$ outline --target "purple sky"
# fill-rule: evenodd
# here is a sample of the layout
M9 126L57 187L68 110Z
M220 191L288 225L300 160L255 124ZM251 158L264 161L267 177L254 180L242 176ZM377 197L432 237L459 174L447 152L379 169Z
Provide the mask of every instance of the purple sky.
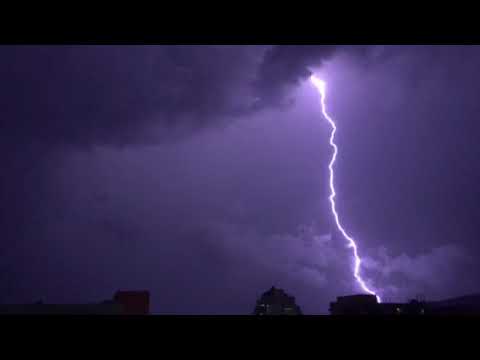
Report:
M0 224L0 302L91 302L110 298L117 289L150 289L154 313L201 314L251 314L257 297L274 284L295 296L305 313L327 313L328 303L337 296L359 292L351 273L352 258L344 240L335 233L328 202L329 126L321 115L317 92L306 80L313 70L329 82L328 107L338 126L339 157L336 166L337 206L344 226L356 239L364 261L363 274L385 301L403 301L418 294L435 299L477 292L480 270L478 237L479 183L480 46L32 46L22 47L0 46L1 127Z

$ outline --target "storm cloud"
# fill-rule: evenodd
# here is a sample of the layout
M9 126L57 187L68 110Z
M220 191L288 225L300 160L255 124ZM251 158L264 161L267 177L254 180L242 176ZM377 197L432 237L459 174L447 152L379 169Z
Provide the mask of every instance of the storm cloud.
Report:
M0 263L2 302L89 302L109 298L118 289L146 288L152 292L152 310L159 313L250 313L258 294L275 284L293 294L307 313L324 313L335 296L358 292L351 273L351 254L332 224L328 201L327 166L331 154L328 124L322 119L317 94L306 80L311 71L319 71L329 84L328 107L338 123L340 152L337 170L338 208L345 226L360 244L360 253L365 258L364 277L388 299L397 300L420 293L436 298L476 291L474 281L480 270L470 254L478 253L476 216L478 204L478 107L480 50L476 47L394 46L50 46L0 47L1 127L0 144L2 167L0 182L2 238Z
M318 67L340 50L358 54L364 53L366 48L328 45L303 46L1 46L0 51L0 76L3 96L0 105L2 112L2 136L25 142L38 141L50 144L81 146L96 144L127 145L142 143L157 143L171 138L175 134L219 124L264 108L282 104L290 92L310 75L312 66Z
M262 55L262 47L214 46L1 46L0 51L0 75L2 91L2 136L14 137L25 142L37 140L52 144L81 145L102 144L125 145L163 140L165 129L199 128L247 110L253 101L250 86L254 78L256 66Z

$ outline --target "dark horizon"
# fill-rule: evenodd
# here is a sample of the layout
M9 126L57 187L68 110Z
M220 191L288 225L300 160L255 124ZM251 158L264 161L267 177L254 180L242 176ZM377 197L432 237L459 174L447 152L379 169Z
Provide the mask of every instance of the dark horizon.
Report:
M446 316L480 316L480 293L465 295L460 297L444 299L437 301L416 298L405 302L378 302L375 295L367 294L354 294L338 296L329 303L329 316L339 317L364 316ZM150 292L146 290L119 290L109 299L84 303L55 304L38 301L26 304L0 304L0 315L82 315L123 316L164 315L181 315L174 313L157 313L150 311ZM236 315L247 316L270 316L275 315L292 316L306 315L310 316L315 314L304 313L301 306L296 301L295 296L284 289L273 287L266 291L256 300L253 312ZM198 315L194 313L182 315ZM224 316L231 314L225 313L220 315Z

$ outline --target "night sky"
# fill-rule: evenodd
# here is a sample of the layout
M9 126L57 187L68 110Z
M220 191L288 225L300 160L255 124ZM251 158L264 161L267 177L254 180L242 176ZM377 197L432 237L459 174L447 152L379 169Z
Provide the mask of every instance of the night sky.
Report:
M0 46L0 303L84 303L110 299L116 290L150 289L153 314L250 314L259 295L275 284L294 296L305 314L323 314L336 296L361 293L353 278L351 249L335 229L328 202L329 125L322 116L318 94L308 79L313 71L328 82L327 109L337 122L339 154L336 165L337 206L343 225L359 244L363 276L385 301L403 301L422 294L428 301L480 292L479 232L480 196L480 46L211 46Z

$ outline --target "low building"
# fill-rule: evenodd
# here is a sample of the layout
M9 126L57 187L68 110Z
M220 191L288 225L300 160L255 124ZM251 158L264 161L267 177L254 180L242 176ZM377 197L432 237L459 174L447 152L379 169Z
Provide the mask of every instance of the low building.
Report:
M464 296L440 301L436 301L428 302L427 305L426 313L436 315L480 315L480 295L468 295Z
M333 315L421 315L426 313L427 304L424 302L413 300L407 303L378 303L376 295L362 295L355 295L338 297L336 302L330 303L330 314Z
M349 296L338 297L336 302L330 303L330 314L333 315L480 315L480 295L474 295L440 301L424 301L414 300L404 303L378 303L375 295L353 295Z
M150 295L148 291L118 291L114 296L114 302L121 304L123 313L129 315L145 315L149 314L150 299Z
M353 295L351 296L347 296L337 297L337 301L330 303L330 313L333 315L369 315L378 314L380 310L378 304L376 296L372 295Z
M107 300L99 303L79 304L46 304L41 301L31 304L0 305L0 314L42 315L145 315L149 314L149 304L150 300L148 291L118 291L112 300Z

